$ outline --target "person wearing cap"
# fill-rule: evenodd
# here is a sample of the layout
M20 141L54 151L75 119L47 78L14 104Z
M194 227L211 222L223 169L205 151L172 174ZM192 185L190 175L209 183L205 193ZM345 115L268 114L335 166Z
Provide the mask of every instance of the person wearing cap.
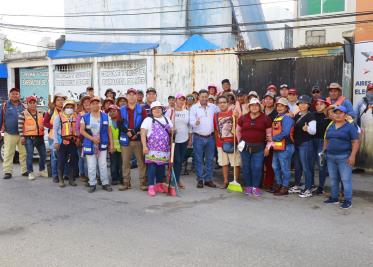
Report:
M317 100L321 98L322 98L320 87L318 85L314 85L311 90L312 98L311 107L311 111L315 111L316 105Z
M325 132L328 126L331 122L331 119L327 115L327 108L330 104L321 98L316 100L315 106L315 110L314 114L317 126L316 130L316 134L314 135L312 140L313 144L313 148L314 154L313 153L314 161L318 165L319 175L319 182L318 187L315 193L318 195L322 195L324 192L324 187L326 179L327 173L327 167L325 164L320 166L319 153L323 151L323 145ZM312 168L313 174L313 178L315 169Z
M311 103L311 98L307 95L301 95L298 99L299 112L294 116L294 143L295 149L294 156L295 178L295 184L289 191L289 193L299 193L299 196L303 198L307 198L312 196L313 186L314 185L313 168L314 163L313 138L316 133L316 122L314 114L310 111ZM303 190L300 189L302 174L305 176L305 186Z
M262 185L264 189L270 190L273 188L274 182L274 172L272 167L273 151L274 150L270 150L270 152L268 156L264 158L264 170L265 168L264 175ZM275 105L275 96L272 92L268 92L264 95L262 103L263 107L263 113L268 116L271 120L271 124L275 118L276 118L278 114Z
M91 97L87 95L86 95L81 98L78 106L77 115L76 131L79 138L77 144L78 148L79 160L78 164L79 166L79 175L82 182L87 183L88 181L88 171L87 162L85 157L83 153L82 144L82 142L84 138L80 133L80 123L81 119L85 114L90 112L90 101Z
M362 126L361 124L361 120L362 116L367 115L371 118L371 114L370 116L369 113L372 114L373 108L373 83L369 83L366 88L366 95L360 100L356 106L355 111L354 111L357 117L356 118L356 122L360 128ZM370 112L367 111L371 110L370 111Z
M55 119L59 114L59 112L63 110L62 109L65 99L66 101L66 96L61 93L56 93L53 98L53 101L51 106L45 114L44 117L44 125L48 130L48 138L50 150L50 161L53 181L54 183L58 183L59 182L58 175L57 156L57 152L55 148L54 150L54 138L53 127ZM67 171L64 173L67 174Z
M246 91L240 88L236 90L236 102L234 112L237 117L239 117L248 113L249 112L248 108L248 104L246 102L247 98L246 97Z
M120 94L116 100L116 103L115 103L118 108L120 108L127 105L128 101L127 103L127 98L125 94Z
M269 155L270 147L270 143L266 144L266 140L271 140L272 124L271 119L262 112L261 104L258 98L252 98L249 103L249 113L240 117L237 124L241 127L241 141L239 145L239 149L241 153L242 168L245 190L245 194L260 197L262 194L260 187L262 178L264 158Z
M94 88L90 86L86 88L86 94L91 97L94 97Z
M259 101L259 96L257 92L255 91L250 91L248 94L247 99L248 103L250 102L252 98L257 98Z
M216 100L216 96L212 95L209 95L208 100L209 103L214 104L215 104Z
M141 104L141 105L145 104L143 100L144 96L144 94L142 90L137 90L137 103Z
M217 86L214 84L209 84L207 88L209 92L209 95L212 96L216 97L217 93Z
M291 159L294 152L294 147L293 143L294 141L292 131L293 133L294 120L288 115L289 111L288 100L282 97L277 100L276 104L276 108L278 115L274 120L272 124L272 140L271 145L273 149L273 156L272 167L274 171L275 175L275 184L272 191L274 195L279 196L288 195L288 191L291 174Z
M289 115L292 115L293 117L299 112L299 108L297 104L298 97L298 93L297 89L293 88L292 88L290 89L289 90L287 100L288 100L289 110Z
M107 98L111 98L114 102L116 97L116 92L111 88L110 88L106 90L104 96Z
M80 131L84 138L83 141L83 152L87 160L89 183L88 193L92 193L96 190L97 178L97 171L99 170L100 179L102 184L102 189L109 192L112 191L108 177L107 158L108 148L110 152L114 152L111 129L109 126L109 118L107 114L100 110L100 97L94 97L90 99L90 112L85 114L80 121Z
M54 147L57 152L58 168L58 173L59 185L61 188L65 186L64 179L64 173L68 168L68 172L67 174L69 182L69 185L73 186L77 185L74 179L74 171L78 169L78 154L77 150L78 136L76 129L76 116L75 109L76 103L72 100L66 100L63 105L61 112L55 117L53 124L53 133Z
M103 112L108 113L108 110L109 106L115 104L114 100L111 98L107 98L103 101L102 106L102 111L105 111Z
M280 84L280 88L279 93L280 91L280 97L284 97L286 98L288 97L289 89L288 85L286 84L282 84L281 86Z
M25 145L26 151L26 161L28 176L28 180L34 180L35 176L33 170L33 166L34 148L36 148L39 154L39 177L48 177L48 173L46 169L45 163L46 159L46 150L44 138L43 112L37 110L37 97L33 96L26 97L27 107L23 112L19 114L18 121L18 130L20 134L21 138L21 143Z
M137 92L134 88L127 89L127 95L128 105L121 107L117 120L120 133L119 141L121 146L123 183L119 186L119 190L123 191L131 188L131 159L133 154L135 155L139 172L140 184L140 190L147 191L146 172L146 168L143 156L143 150L140 139L141 139L140 135L141 125L142 121L147 117L147 113L145 109L142 105L137 103Z
M331 196L323 202L326 204L338 204L339 182L341 179L344 189L344 201L339 207L346 210L352 206L352 169L355 163L356 155L359 149L359 135L357 125L347 122L348 110L344 105L340 105L334 108L334 119L330 126L326 130L324 144L324 149L326 152L326 158L330 180L331 190Z
M115 105L110 105L108 109L109 121L109 126L111 130L112 140L113 145L114 149L113 151L110 151L110 162L111 184L113 185L118 185L123 180L122 173L122 164L121 147L119 141L120 131L118 125L117 119L118 115L119 107Z
M266 92L270 92L276 95L277 95L277 88L274 84L270 84L268 87L267 85Z
M24 111L24 107L20 100L20 92L18 88L12 88L9 93L9 100L3 102L0 111L0 118L1 132L4 133L4 158L3 165L4 179L9 179L12 177L13 169L13 160L16 148L18 148L19 156L19 161L21 166L21 170L22 176L28 176L26 162L26 152L25 148L21 143L21 138L19 132L18 126L18 122L19 114Z
M344 96L342 94L342 88L338 83L334 82L328 86L328 91L329 95L326 99L327 102L334 107L343 106L346 108L349 120L355 119L356 115L353 109L353 105L352 105L351 101Z
M203 89L199 91L199 102L192 106L190 113L190 124L193 128L193 150L195 161L195 166L197 177L197 188L203 188L204 185L214 188L217 186L212 182L213 168L213 163L215 146L214 135L214 114L220 111L216 105L208 103L208 91Z
M241 158L238 150L236 150L236 153L231 153L225 150L224 143L228 146L232 148L234 144L237 144L237 137L235 132L237 123L237 118L229 108L228 98L224 95L222 95L217 98L217 104L219 108L219 112L215 113L214 118L215 139L216 143L217 151L218 163L222 168L224 183L225 184L221 187L225 190L228 186L228 176L229 166L232 166L238 178L240 172Z
M150 109L151 103L157 100L157 92L155 88L151 87L146 90L146 102L143 106L146 111L147 115L147 116L151 116L151 112Z
M187 110L185 105L186 99L185 95L181 91L175 95L176 100L174 109L170 109L166 112L166 116L172 121L175 130L174 134L175 138L174 161L173 165L174 169L175 177L177 181L180 188L185 188L184 184L181 182L180 177L182 168L182 164L186 154L187 148L192 146L192 130L189 123L189 110Z
M169 163L171 146L170 141L170 136L173 126L172 122L163 115L164 111L163 105L158 100L151 103L151 116L144 119L141 125L141 137L143 152L145 156L145 162L147 166L148 190L148 196L154 196L158 193L165 193L163 186L165 171L165 166ZM170 194L176 195L175 190Z

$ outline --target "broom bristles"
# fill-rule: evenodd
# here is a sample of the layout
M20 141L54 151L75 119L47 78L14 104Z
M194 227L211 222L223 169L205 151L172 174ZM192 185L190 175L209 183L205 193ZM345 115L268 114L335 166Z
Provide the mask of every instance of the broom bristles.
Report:
M230 182L227 188L228 191L241 192L243 192L242 186L237 182L235 181L231 182Z

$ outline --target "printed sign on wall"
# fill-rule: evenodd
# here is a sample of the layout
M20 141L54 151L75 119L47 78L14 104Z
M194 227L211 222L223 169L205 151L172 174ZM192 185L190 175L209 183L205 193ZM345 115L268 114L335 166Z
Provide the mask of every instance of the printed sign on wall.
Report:
M28 96L32 95L38 97L38 106L47 106L48 102L49 90L49 75L47 66L40 68L21 68L19 71L20 86L21 96L23 100Z
M355 45L354 69L354 80L353 95L353 99L354 107L366 94L366 88L368 83L373 83L373 42L366 42L364 43L360 43Z

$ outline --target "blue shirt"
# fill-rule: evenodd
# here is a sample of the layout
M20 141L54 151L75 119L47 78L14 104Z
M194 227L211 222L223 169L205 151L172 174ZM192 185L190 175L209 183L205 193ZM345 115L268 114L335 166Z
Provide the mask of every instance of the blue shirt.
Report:
M20 113L24 111L24 106L20 103L17 105L13 105L9 99L6 103L5 116L4 115L5 121L5 127L4 131L9 134L17 135L19 134L18 127L18 117ZM2 122L3 116L3 106L1 106L0 113L0 126L2 125L3 121Z
M336 128L334 123L327 129L326 136L327 141L328 139L327 153L335 155L338 154L350 154L352 149L352 141L359 139L358 129L355 124L346 122L343 126L337 129Z
M291 129L294 123L294 120L290 117L286 115L284 115L282 121L281 120L282 131L278 134L272 137L272 140L278 142L285 138L289 140ZM281 114L277 115L280 116L281 116Z

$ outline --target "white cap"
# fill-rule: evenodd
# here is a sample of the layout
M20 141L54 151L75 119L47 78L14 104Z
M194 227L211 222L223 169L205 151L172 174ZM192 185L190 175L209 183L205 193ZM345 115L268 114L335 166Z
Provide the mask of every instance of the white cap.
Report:
M158 101L155 101L151 103L150 109L152 109L156 107L162 107L163 109L163 105Z
M258 98L254 98L250 99L249 105L255 104L259 104L260 105L261 104Z

